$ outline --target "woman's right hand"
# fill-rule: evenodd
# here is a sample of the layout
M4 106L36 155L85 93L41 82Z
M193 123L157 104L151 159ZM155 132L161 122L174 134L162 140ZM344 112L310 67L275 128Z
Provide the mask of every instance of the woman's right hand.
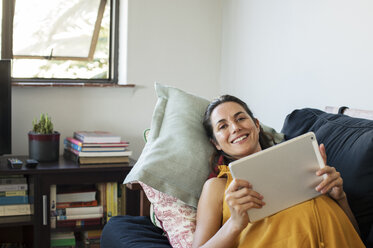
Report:
M234 179L228 187L225 193L225 199L230 209L231 215L230 219L238 229L242 230L246 227L250 220L248 216L247 211L252 208L262 208L262 206L266 204L263 201L263 196L258 193L252 189L252 185L247 181L238 179Z

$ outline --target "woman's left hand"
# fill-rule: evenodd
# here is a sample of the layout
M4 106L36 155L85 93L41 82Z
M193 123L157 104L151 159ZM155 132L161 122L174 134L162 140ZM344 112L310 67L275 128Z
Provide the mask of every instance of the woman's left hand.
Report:
M326 165L327 158L326 156L325 147L322 143L319 147L321 155L324 161L325 165L325 167L317 171L316 174L317 176L327 175L326 177L316 188L317 191L322 193L323 194L329 193L330 197L337 201L341 200L346 197L346 195L343 189L343 180L341 177L340 173L333 167Z

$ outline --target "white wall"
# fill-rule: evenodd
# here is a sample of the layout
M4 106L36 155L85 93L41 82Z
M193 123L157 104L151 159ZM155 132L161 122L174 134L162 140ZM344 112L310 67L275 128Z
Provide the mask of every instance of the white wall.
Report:
M304 0L284 0L280 1L272 0L263 1L247 0L224 0L223 7L223 22L221 92L237 95L247 102L259 119L264 123L274 127L280 132L285 116L296 108L311 107L323 109L327 105L339 106L346 105L354 108L373 109L372 93L373 89L373 34L372 30L373 16L373 2L366 0L316 0L312 1Z
M126 80L124 75L127 68L128 82L136 84L135 88L31 88L13 87L12 101L13 105L12 115L12 150L14 155L28 154L27 134L31 127L33 117L39 117L40 113L48 113L54 121L55 129L61 132L61 139L71 135L76 130L108 130L120 135L131 143L131 148L134 152L134 158L138 158L144 145L142 133L144 129L150 127L150 122L156 99L153 85L154 81L180 88L186 91L208 98L215 97L219 91L222 4L222 0L129 0L128 39L128 65L126 69L124 52L120 53L120 81ZM120 46L125 44L125 36L121 36Z

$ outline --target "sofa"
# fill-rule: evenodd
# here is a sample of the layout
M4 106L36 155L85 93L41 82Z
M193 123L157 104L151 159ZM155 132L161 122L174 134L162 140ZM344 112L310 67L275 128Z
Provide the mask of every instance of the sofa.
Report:
M208 168L208 159L212 151L210 144L204 135L201 122L203 113L209 101L176 88L156 84L156 90L158 101L154 111L149 138L139 159L123 183L130 184L139 183L151 204L150 213L145 216L119 216L111 218L104 228L101 239L101 247L129 247L133 248L142 247L190 247L195 227L196 207L203 184L207 179L211 172ZM348 108L342 106L337 113L328 113L322 110L310 108L296 109L286 116L282 130L278 133L273 129L261 123L266 132L271 133L275 138L277 143L290 139L310 131L314 132L319 143L323 143L326 147L327 159L327 164L333 166L340 172L344 182L344 189L346 193L352 210L358 222L361 233L361 238L367 247L373 247L373 120L352 117L342 113Z

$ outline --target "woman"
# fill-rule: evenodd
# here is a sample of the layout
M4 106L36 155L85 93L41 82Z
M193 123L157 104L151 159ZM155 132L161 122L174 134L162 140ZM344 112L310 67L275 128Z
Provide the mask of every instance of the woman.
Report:
M216 149L216 153L213 157L212 163L221 162L226 165L218 166L220 171L218 177L209 179L205 184L199 201L197 213L197 224L194 236L193 247L266 247L365 247L357 232L358 228L357 223L347 202L346 194L343 190L343 180L333 167L327 166L317 171L317 176L328 175L315 189L324 195L297 205L254 223L250 223L247 211L253 208L262 208L265 204L265 197L254 190L249 181L233 179L227 166L229 162L249 155L269 147L271 143L269 136L263 133L257 120L244 102L233 96L225 95L210 104L207 109L205 115L204 126L207 134ZM326 163L326 157L324 145L320 145L320 151Z

